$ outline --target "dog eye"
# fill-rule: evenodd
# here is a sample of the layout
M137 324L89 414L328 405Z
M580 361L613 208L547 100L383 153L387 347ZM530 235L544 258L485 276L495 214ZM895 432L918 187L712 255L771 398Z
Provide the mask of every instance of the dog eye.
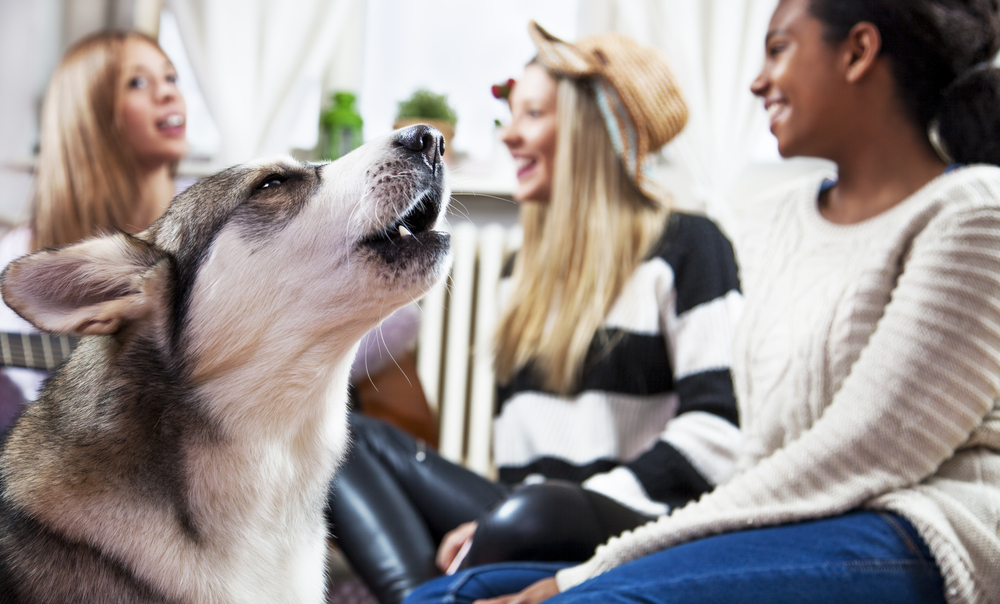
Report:
M282 184L286 181L286 177L279 174L273 174L268 176L267 176L257 188L259 190L276 187Z

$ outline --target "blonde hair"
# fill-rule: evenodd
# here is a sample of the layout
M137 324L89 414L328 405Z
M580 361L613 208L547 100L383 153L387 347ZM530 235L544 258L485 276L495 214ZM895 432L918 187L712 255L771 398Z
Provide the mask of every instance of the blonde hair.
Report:
M156 41L141 33L126 31L100 32L84 39L67 51L50 80L42 107L40 149L29 221L32 232L31 251L69 244L90 236L120 228L127 224L133 214L138 194L138 169L128 150L120 122L120 83L126 45L129 40L143 41L162 51Z
M557 136L552 187L549 203L525 203L520 212L525 241L514 262L512 294L502 316L497 333L496 372L500 383L508 383L516 373L530 363L546 389L565 394L579 381L585 358L595 336L601 336L607 350L614 344L601 327L624 285L661 235L669 210L667 200L652 200L641 192L628 177L616 153L588 82L559 78L557 93Z

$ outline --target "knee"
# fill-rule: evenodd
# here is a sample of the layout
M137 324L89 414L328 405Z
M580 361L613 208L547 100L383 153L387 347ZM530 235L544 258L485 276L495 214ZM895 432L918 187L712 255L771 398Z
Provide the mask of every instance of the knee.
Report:
M602 541L592 506L583 489L576 484L552 481L519 488L500 504L481 517L467 561L469 566L511 560L544 560L548 561L583 560L592 555L594 546Z
M513 491L500 505L496 506L480 519L480 526L511 532L519 532L525 536L538 536L564 524L579 524L581 515L588 515L589 505L582 488L575 484L561 481L549 481L544 483L524 486Z
M453 576L445 576L423 583L417 587L407 595L402 604L439 604L445 601L445 596L452 591L452 583L456 578Z

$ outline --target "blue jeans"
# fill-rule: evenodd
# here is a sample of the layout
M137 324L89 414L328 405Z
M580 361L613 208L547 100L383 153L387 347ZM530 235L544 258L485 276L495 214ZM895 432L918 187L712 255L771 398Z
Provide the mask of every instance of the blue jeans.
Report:
M628 602L649 604L686 603L866 603L944 604L943 579L929 551L911 524L897 515L860 511L837 517L776 527L755 529L709 537L654 553L611 570L549 599L550 604ZM462 603L516 592L539 580L550 576L567 564L537 563L505 563L474 568L428 582L412 593L403 604Z

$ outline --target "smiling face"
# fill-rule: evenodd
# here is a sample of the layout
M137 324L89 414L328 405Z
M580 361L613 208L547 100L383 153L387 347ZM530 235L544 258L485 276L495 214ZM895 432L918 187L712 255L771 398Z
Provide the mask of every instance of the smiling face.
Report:
M549 202L553 178L557 128L556 110L557 106L557 81L542 67L536 64L530 64L526 68L522 78L516 82L510 94L511 122L504 130L503 141L507 146L516 163L518 184L513 197L519 201Z
M761 72L751 85L751 91L763 99L770 121L770 129L777 139L781 156L805 156L830 157L830 146L839 143L843 136L845 119L851 120L844 102L846 82L844 77L843 52L828 43L823 36L823 24L809 13L807 0L783 0L773 14L765 42L765 62Z
M120 120L125 140L140 166L154 168L181 159L188 150L185 136L186 108L184 100L177 86L177 73L173 66L160 50L148 42L130 38L125 44L124 57L119 85L119 102Z

